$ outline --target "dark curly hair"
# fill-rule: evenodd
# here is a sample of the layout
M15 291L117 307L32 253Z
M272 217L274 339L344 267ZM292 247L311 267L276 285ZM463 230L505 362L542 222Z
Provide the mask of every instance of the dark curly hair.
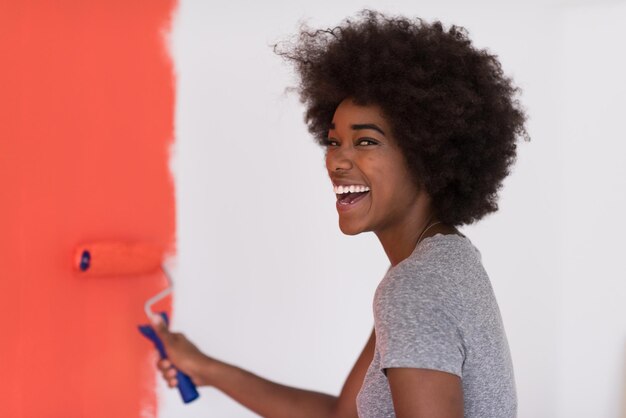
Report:
M516 158L516 141L520 136L529 139L524 127L526 116L516 97L519 90L503 72L497 57L484 50L473 47L464 28L452 25L447 31L439 20L432 23L400 17L389 17L374 11L362 10L356 20L346 19L340 26L323 30L313 30L303 25L295 41L274 45L275 52L294 64L300 78L299 95L306 108L305 120L309 130L320 143L324 143L336 108L345 98L351 98L359 105L379 105L417 183L425 188L432 198L433 207L441 221L455 226L473 223L489 213L497 211L497 193Z

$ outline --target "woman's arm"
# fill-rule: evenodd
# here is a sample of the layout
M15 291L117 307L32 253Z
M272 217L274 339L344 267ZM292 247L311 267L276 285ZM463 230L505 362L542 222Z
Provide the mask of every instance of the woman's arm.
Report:
M434 370L414 368L387 368L386 370L393 401L396 418L463 418L463 395L461 381L458 376L450 373Z
M156 328L172 361L162 360L158 365L171 388L176 386L175 372L172 368L172 363L185 373L189 375L196 384L213 386L244 406L264 417L273 418L309 418L357 418L356 397L361 386L366 372L373 357L375 338L373 333L347 379L339 397L291 387L272 382L240 368L211 358L203 354L181 334L170 332L160 323Z

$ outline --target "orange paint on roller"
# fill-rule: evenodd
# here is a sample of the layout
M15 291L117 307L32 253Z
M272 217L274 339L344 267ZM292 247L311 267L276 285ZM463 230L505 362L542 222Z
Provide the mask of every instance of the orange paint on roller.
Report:
M163 249L156 245L141 243L107 242L97 242L79 246L76 250L74 258L74 267L82 276L93 277L122 276L147 274L152 273L160 269L164 254Z
M163 265L164 252L162 247L153 244L143 243L113 242L96 242L79 246L75 252L73 265L75 270L83 277L112 277L150 274L159 271L163 273L167 281L168 286L156 295L147 300L144 305L144 311L147 317L151 319L154 314L151 309L152 306L171 294L173 286L171 276Z

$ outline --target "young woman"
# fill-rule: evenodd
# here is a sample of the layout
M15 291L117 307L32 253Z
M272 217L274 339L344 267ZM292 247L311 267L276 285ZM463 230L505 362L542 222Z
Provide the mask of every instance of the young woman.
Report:
M169 332L161 322L155 325L172 360L157 364L171 387L176 385L174 365L200 385L212 385L264 417L495 417L516 417L516 392L510 354L497 303L477 249L457 228L497 210L497 193L515 158L517 138L524 135L525 115L515 98L517 90L503 74L496 57L472 46L464 29L453 26L446 30L439 22L431 23L365 11L355 20L347 20L332 30L303 30L295 43L276 47L279 54L294 64L301 78L300 91L310 131L326 149L326 165L337 199L340 229L349 236L372 230L378 237L392 265L376 290L374 302L374 331L337 397L279 385L203 354L181 334Z

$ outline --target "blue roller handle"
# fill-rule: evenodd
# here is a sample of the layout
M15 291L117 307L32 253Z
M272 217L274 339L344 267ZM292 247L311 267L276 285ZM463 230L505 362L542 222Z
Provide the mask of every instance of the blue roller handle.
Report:
M192 380L185 374L177 370L176 378L178 382L177 386L179 390L184 403L188 403L198 398L199 394ZM153 342L160 355L160 359L167 359L168 357L162 342L151 325L141 325L138 327L141 334ZM166 312L159 312L165 323L165 324L169 326L169 320Z

